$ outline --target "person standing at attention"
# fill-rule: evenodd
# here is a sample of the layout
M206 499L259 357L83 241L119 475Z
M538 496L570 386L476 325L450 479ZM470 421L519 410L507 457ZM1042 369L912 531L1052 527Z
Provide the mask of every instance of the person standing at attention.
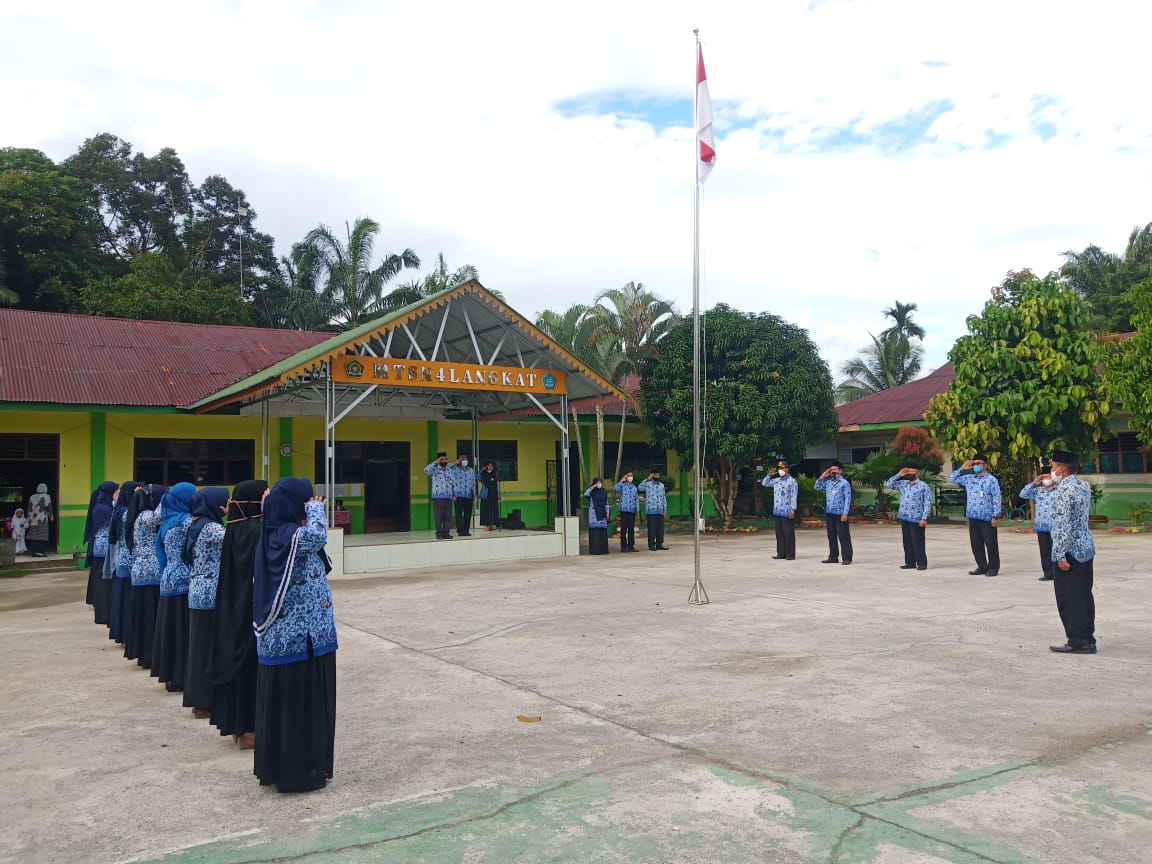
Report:
M969 575L997 576L1000 568L997 531L998 519L1002 509L1001 490L998 480L987 471L988 465L986 456L978 455L966 461L949 476L949 482L962 486L966 492L966 516L968 523L971 549L977 566Z
M829 547L829 556L821 563L850 565L854 556L849 527L849 516L851 508L852 492L851 484L843 477L841 464L835 462L822 473L814 485L817 491L824 491L826 496L825 509L826 530Z
M609 554L609 547L607 533L610 511L607 492L603 487L602 477L595 477L590 487L585 491L584 496L588 498L590 507L588 515L589 535L589 554L594 555Z
M1042 573L1039 581L1052 581L1054 566L1052 558L1051 518L1053 501L1054 479L1042 469L1042 473L1036 476L1032 482L1025 485L1018 494L1020 498L1034 501L1034 519L1033 530L1037 537L1040 554Z
M481 486L480 495L480 523L486 531L491 531L500 525L500 500L498 470L494 462L488 461L478 475Z
M920 477L919 468L913 465L907 465L885 483L887 487L898 491L900 498L897 517L901 525L904 556L904 563L900 569L916 569L922 571L927 569L926 546L926 525L932 509L932 498L931 489Z
M327 539L327 521L323 499L314 496L312 483L302 477L282 477L264 499L261 534L254 563L253 588L253 628L257 638L258 670L256 698L254 772L262 786L275 785L279 792L308 792L323 788L333 775L336 716L336 654L338 647L331 590L326 577L332 566L324 549Z
M762 486L773 489L773 512L776 540L776 554L772 557L777 560L795 560L795 513L798 495L798 482L790 475L788 461L780 460L775 468L766 475L762 481Z
M1094 630L1095 612L1093 592L1093 567L1095 548L1088 522L1091 502L1091 486L1076 475L1081 461L1078 454L1058 449L1052 453L1052 477L1055 482L1053 495L1051 525L1052 560L1055 564L1054 587L1058 611L1068 639L1064 645L1050 646L1051 652L1067 654L1096 654L1097 648Z
M431 495L436 539L448 539L452 537L451 531L452 511L454 492L454 477L450 471L446 452L440 450L435 461L426 466L425 473L432 478L432 490Z
M37 485L36 493L29 497L29 527L26 533L26 539L31 554L36 557L45 557L52 548L51 541L51 524L55 521L55 517L52 498L45 483L41 483Z
M450 469L453 480L455 516L456 528L458 536L470 536L470 532L473 510L473 502L476 485L476 471L469 466L469 458L467 454L459 454L455 464Z
M660 478L662 473L657 469L651 472L645 480L637 486L637 491L645 494L645 508L647 516L647 533L648 547L650 551L667 551L668 547L664 546L664 524L667 505L666 489Z
M618 503L621 531L620 536L621 552L636 552L635 543L635 526L637 514L639 510L639 496L637 488L633 481L634 475L629 471L613 488L615 493L619 496Z

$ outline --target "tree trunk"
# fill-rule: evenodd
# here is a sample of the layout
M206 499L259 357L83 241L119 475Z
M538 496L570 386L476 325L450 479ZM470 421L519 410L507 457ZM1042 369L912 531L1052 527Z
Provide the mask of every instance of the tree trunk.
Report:
M618 444L617 457L612 486L620 479L622 468L622 457L624 442L625 427L629 400L625 399L623 403L623 409L621 417Z
M580 488L579 492L582 493L587 488L586 481L587 479L585 470L583 446L575 407L571 405L572 423L577 446L578 456Z
M605 430L603 404L599 402L596 406L597 451L597 473L603 480L604 474L604 450Z
M725 527L730 527L732 522L735 499L738 491L738 483L734 474L733 465L728 461L717 458L714 470L710 471L705 465L704 472L708 482L709 492Z

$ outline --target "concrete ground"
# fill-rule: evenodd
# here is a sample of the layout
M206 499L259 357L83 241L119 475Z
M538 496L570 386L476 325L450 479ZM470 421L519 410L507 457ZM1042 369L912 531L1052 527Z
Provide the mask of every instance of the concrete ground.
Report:
M1035 537L1001 530L1003 571L995 580L972 575L964 528L930 527L928 572L901 571L898 527L853 526L857 562L850 567L822 565L823 535L801 531L799 561L774 561L768 534L706 538L702 549L709 606L686 604L692 580L692 538L672 535L672 551L401 573L335 585L340 641L336 776L327 789L310 795L282 795L260 787L251 774L251 754L237 750L116 651L83 603L84 573L0 580L1 861L340 862L916 862L1152 862L1152 580L1148 565L1152 535L1098 535L1098 656L1059 656L1046 647L1063 641L1050 583L1039 582Z

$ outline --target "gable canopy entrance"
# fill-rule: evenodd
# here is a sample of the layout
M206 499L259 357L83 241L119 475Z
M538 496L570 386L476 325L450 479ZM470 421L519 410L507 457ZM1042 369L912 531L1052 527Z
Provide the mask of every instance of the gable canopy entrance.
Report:
M331 490L335 475L335 443L337 423L349 416L386 419L472 419L474 443L478 439L477 424L485 418L535 408L559 427L560 442L561 515L569 516L569 435L566 421L569 399L624 398L620 391L556 343L474 280L338 335L229 386L191 406L197 414L237 405L242 413L260 413L263 478L269 479L271 417L316 416L325 420L325 488Z

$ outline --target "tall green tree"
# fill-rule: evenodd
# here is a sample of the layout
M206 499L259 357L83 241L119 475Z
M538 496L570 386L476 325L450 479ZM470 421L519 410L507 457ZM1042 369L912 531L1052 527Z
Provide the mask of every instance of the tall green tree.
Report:
M346 240L342 241L326 226L321 225L309 232L301 243L298 257L307 267L321 296L330 304L334 329L354 328L388 311L385 302L384 286L406 268L419 268L419 257L410 249L386 255L380 264L373 265L375 239L381 230L379 224L368 217L360 217L351 225L346 224Z
M1087 303L1052 274L1043 279L1029 278L1005 280L1013 290L997 289L980 314L967 319L968 334L957 341L948 356L954 362L955 378L947 391L933 398L925 420L930 431L962 459L983 451L992 465L1026 462L1034 464L1056 447L1088 452L1107 431L1107 420L1111 412L1110 398L1096 370L1101 358L1100 346L1088 329L1090 311Z
M870 335L871 343L856 356L842 365L840 373L846 377L836 388L836 399L842 404L913 381L921 370L924 352L919 340L924 338L926 331L911 316L917 309L917 304L895 301L893 306L884 310L884 316L894 322L878 336Z
M1090 245L1081 251L1068 250L1063 253L1064 263L1059 270L1062 281L1090 304L1092 327L1106 332L1125 333L1133 329L1130 307L1126 300L1126 293L1134 285L1152 276L1152 223L1132 228L1124 252L1119 255L1107 252L1095 245Z
M1152 278L1133 285L1126 294L1126 301L1129 305L1131 321L1137 331L1129 338L1112 340L1104 345L1106 357L1105 375L1113 397L1124 411L1132 415L1129 425L1144 445L1152 447L1152 357Z
M675 305L651 292L642 283L630 282L620 288L603 291L587 313L592 329L590 340L604 353L615 358L610 370L613 381L626 396L620 420L616 465L612 477L620 477L623 455L624 435L629 408L638 416L640 412L638 374L641 361L658 349L658 344L680 319Z
M82 290L82 297L87 314L124 318L157 320L207 324L234 324L245 319L245 305L233 286L215 283L205 276L192 276L177 271L170 258L161 252L139 253L132 261L130 272L123 276L108 276L87 283Z
M809 446L827 440L837 428L830 372L806 330L768 313L744 313L720 304L706 314L706 338L701 352L705 362L703 388L704 476L718 511L727 525L731 521L740 470L758 457L782 456L797 462ZM674 449L689 465L693 459L692 410L693 322L681 321L661 340L659 352L641 359L640 372L644 422L653 445Z
M63 171L39 150L4 148L0 150L0 260L4 263L0 277L0 296L9 304L35 310L78 312L80 287L88 280L101 274L96 247L96 219L81 183Z
M413 279L399 285L385 296L383 305L386 310L398 309L451 289L471 280L479 280L478 271L473 265L465 265L450 272L442 252L437 257L437 263L432 272L421 278ZM489 289L492 294L502 299L501 292Z
M173 148L163 148L153 156L133 152L132 144L108 133L102 133L84 142L76 153L63 163L63 169L81 183L92 207L99 217L99 248L119 274L128 273L135 256L146 253L163 252L169 256L177 270L184 268L183 249L180 236L183 223L192 211L193 186L182 161Z

